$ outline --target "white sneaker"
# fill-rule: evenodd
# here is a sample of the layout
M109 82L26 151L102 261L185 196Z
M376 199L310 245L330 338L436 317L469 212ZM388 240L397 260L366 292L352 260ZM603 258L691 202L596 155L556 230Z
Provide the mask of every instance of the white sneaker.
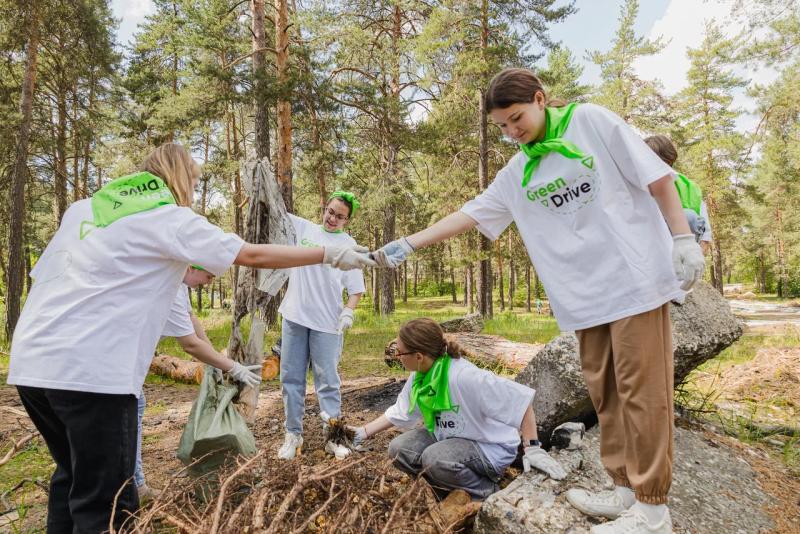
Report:
M610 490L592 493L582 489L573 488L567 491L566 496L569 503L583 513L590 516L599 517L604 517L610 519L616 519L623 512L627 510L622 497L614 490Z
M332 441L327 441L325 447L325 451L330 454L334 455L337 460L343 459L350 455L352 451L347 447L343 445L337 444Z
M285 460L290 460L300 453L303 442L302 435L286 432L284 442L278 451L278 458Z
M622 512L616 520L592 527L590 531L593 534L672 534L672 525L670 516L668 511L662 521L655 525L649 525L646 516L638 510L629 509Z

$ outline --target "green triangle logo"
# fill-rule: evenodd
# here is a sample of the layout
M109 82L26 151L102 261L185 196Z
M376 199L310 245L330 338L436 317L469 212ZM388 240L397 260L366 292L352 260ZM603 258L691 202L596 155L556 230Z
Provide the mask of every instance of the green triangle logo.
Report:
M593 169L593 156L589 156L580 161L585 166L590 169Z
M541 203L543 206L548 207L548 201L546 200L542 200Z

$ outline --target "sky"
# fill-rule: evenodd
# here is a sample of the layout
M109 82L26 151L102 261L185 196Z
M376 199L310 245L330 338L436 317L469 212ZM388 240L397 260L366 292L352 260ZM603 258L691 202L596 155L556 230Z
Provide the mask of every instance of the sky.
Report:
M689 65L685 49L700 46L706 21L714 19L721 23L722 31L728 35L735 35L740 28L730 20L731 6L735 0L640 0L639 13L636 24L636 33L652 39L662 36L669 43L656 55L640 60L635 69L642 79L660 79L667 95L674 95L686 86L686 75ZM616 30L623 0L576 0L578 12L551 28L551 37L571 50L576 59L584 66L583 83L597 84L599 80L599 68L586 59L587 52L595 50L607 50ZM148 0L112 0L112 8L120 23L118 42L124 45L129 44L137 27L153 9L152 2ZM753 72L742 70L736 73L748 79L757 77L759 83L767 83L775 78L776 74L772 71ZM753 114L744 114L737 123L741 131L751 131L759 120ZM748 111L754 110L754 102L741 90L736 96L734 104Z

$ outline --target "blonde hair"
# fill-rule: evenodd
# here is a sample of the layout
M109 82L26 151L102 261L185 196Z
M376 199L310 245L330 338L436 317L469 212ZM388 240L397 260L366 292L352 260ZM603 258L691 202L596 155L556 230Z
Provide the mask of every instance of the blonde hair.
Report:
M200 174L200 167L183 146L175 143L164 143L150 153L142 164L140 169L162 178L175 197L176 203L180 206L191 207L193 199L192 179Z
M647 145L668 165L671 167L673 166L678 157L677 150L675 146L669 138L664 135L658 134L649 137L644 140Z
M403 342L407 351L420 353L435 359L440 357L447 353L453 358L459 358L463 351L457 343L451 340L446 340L441 325L429 318L420 318L410 320L402 325L397 337Z

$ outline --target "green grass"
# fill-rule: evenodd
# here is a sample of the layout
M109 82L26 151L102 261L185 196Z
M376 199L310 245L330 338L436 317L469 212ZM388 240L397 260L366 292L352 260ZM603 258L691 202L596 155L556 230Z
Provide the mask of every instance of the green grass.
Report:
M47 484L55 466L46 446L40 438L34 438L23 450L19 452L7 463L0 468L0 495L27 479L39 480ZM4 446L3 453L7 450Z

